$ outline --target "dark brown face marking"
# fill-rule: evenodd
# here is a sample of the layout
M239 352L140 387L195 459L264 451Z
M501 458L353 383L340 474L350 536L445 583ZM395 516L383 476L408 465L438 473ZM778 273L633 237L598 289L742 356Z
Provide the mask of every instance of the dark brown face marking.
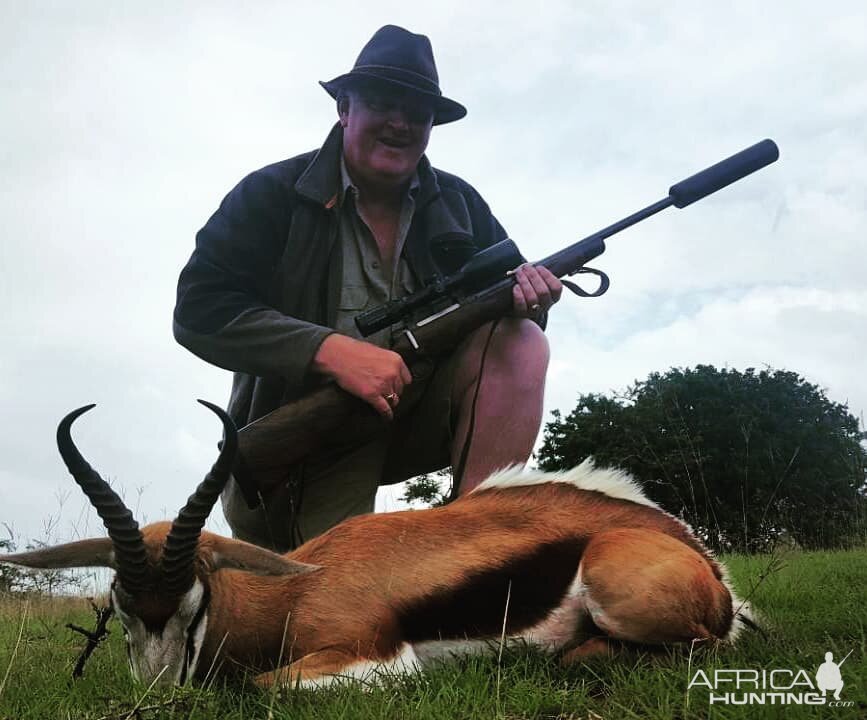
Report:
M484 570L467 577L461 587L445 588L440 592L401 609L400 620L405 639L410 642L441 639L490 638L500 636L508 596L507 634L516 633L536 625L561 603L577 572L585 542L575 537L541 546L532 553L511 559L501 566Z
M149 633L156 634L161 634L170 618L174 615L178 608L179 602L178 598L167 597L154 590L148 590L132 595L123 590L116 582L114 588L120 608L127 616L139 618Z

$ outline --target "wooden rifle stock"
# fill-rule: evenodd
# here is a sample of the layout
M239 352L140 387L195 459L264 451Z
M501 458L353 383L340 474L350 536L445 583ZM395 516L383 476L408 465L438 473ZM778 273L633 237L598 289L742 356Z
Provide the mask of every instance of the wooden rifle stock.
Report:
M365 402L349 394L333 383L327 383L302 397L279 408L242 428L238 435L239 446L238 459L234 474L248 503L252 506L258 503L258 494L264 495L287 476L288 468L311 453L327 450L349 437L362 441L371 438L386 425L387 421ZM415 376L420 363L444 354L458 345L470 332L490 321L501 317L511 310L513 280L509 277L471 298L457 309L430 323L412 327L410 331L419 348L415 348L406 334L401 335L392 349L401 355ZM395 414L400 418L400 405Z
M254 507L261 496L287 477L289 467L310 453L325 450L350 436L362 441L373 436L386 422L367 403L350 395L332 383L325 385L249 424L239 431L239 458L234 474L248 503ZM589 272L600 277L599 290L589 293L567 281L563 283L579 295L595 297L607 291L608 279L602 272L583 267L586 262L604 252L606 238L672 205L682 208L777 160L780 151L772 140L764 140L672 186L667 197L538 262L560 278L582 272ZM392 349L403 357L412 372L422 360L440 356L450 351L475 329L510 312L513 304L512 295L513 277L492 278L491 284L480 291L459 298L448 293L431 306L404 319L401 331ZM401 416L399 404L395 414Z

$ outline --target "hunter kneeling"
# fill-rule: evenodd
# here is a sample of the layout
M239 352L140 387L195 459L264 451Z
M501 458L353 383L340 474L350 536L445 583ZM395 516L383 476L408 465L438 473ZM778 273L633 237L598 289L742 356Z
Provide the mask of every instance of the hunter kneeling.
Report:
M349 517L373 511L377 488L452 464L459 494L467 493L495 470L527 461L541 424L548 346L542 331L549 307L559 299L563 285L547 268L524 264L517 270L511 315L470 333L454 350L410 369L400 354L392 351L394 328L386 328L362 341L354 320L358 314L415 291L458 270L472 255L508 237L480 195L464 180L433 168L424 154L433 126L462 119L467 109L442 95L429 38L386 25L366 44L351 71L321 85L337 102L338 120L320 149L253 171L233 189L197 235L195 251L180 276L174 324L176 340L205 360L235 372L228 412L238 427L244 427L328 381L366 402L388 421L373 438L360 441L350 432L337 432L329 448L306 457L258 495L260 502L253 508L249 491L231 479L222 497L225 515L236 537L280 551L295 548Z

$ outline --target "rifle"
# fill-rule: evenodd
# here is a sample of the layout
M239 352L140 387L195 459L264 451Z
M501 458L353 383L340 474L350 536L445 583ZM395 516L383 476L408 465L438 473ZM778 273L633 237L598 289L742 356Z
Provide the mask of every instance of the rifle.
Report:
M850 650L847 654L837 665L838 668L842 666L842 665L846 660L852 654L853 650Z
M417 292L359 315L355 321L363 336L398 323L397 340L391 349L400 354L415 377L421 363L450 351L473 330L508 313L512 307L512 288L515 282L510 272L524 261L513 241L506 239L474 255L456 274L441 278ZM261 495L285 478L289 467L308 454L328 448L333 437L372 438L386 423L369 405L331 382L251 423L239 430L239 453L234 475L251 509L260 503ZM605 239L671 206L683 208L735 182L777 160L780 152L772 140L766 139L670 187L668 196L534 264L546 266L558 278L587 273L599 277L599 287L591 293L568 281L563 281L574 293L586 297L598 297L607 291L610 279L600 270L586 267L586 263L605 252Z

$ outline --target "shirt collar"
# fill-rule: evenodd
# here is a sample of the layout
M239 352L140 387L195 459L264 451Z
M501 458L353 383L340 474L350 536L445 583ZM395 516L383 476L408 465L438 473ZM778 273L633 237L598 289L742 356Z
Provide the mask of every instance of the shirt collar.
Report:
M339 159L342 153L343 127L336 121L321 148L312 155L310 162L295 182L294 189L300 195L320 204L327 209L336 205L342 194ZM420 159L417 169L419 187L415 200L416 208L424 207L441 193L436 173L424 154Z
M340 158L340 168L341 186L340 191L339 204L342 205L348 191L352 192L353 198L357 197L358 191L347 170L343 153L341 151ZM420 186L420 180L417 168L411 177L408 189L407 196L414 199L418 193Z

